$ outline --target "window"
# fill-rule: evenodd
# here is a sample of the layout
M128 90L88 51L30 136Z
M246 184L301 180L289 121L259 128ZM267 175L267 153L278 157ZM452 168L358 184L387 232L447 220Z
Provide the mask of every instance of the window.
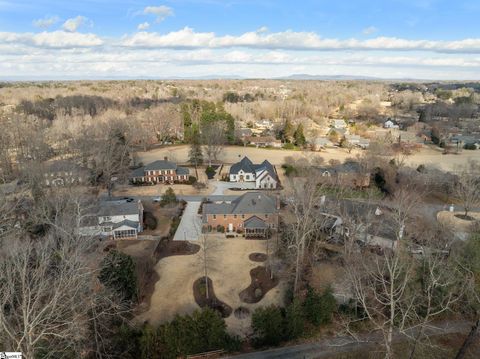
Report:
M224 219L228 218L227 217L226 213L224 216Z
M268 218L268 214L265 214L265 218Z
M236 213L234 216L235 220L237 217Z
M246 218L245 217L245 214L242 214L242 219Z
M216 215L213 215L213 219L216 219Z

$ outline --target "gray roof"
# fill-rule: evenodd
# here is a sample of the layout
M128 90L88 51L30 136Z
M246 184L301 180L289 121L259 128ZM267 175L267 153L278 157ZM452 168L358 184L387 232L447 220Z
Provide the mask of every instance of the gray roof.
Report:
M108 201L104 201L100 203L98 214L100 216L107 216L128 215L139 214L139 207L138 202L128 202Z
M244 228L251 229L266 229L268 228L267 224L263 220L256 216L252 216L244 222Z
M145 175L145 169L144 167L140 167L134 170L133 170L130 176L131 177L144 177Z
M266 214L272 214L277 212L276 205L276 199L260 192L248 192L229 203L221 203L217 204L213 203L208 203L204 205L204 214L253 214L257 213Z
M158 160L154 162L149 164L144 167L145 170L173 170L177 169L177 164L173 162L171 162L167 160Z
M124 220L122 221L117 223L113 223L112 225L113 229L116 229L121 227L125 225L126 226L137 229L139 224L139 222L137 221Z
M184 167L177 167L176 173L178 174L176 175L189 175L189 173L190 173L188 168Z

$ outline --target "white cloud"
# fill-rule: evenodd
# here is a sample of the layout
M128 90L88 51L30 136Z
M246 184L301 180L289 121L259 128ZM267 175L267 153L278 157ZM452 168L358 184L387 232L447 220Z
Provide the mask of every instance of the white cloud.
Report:
M137 27L138 30L142 31L147 30L150 26L151 25L147 22L146 22L139 24Z
M85 17L80 15L74 18L67 19L62 26L62 28L66 31L72 32L76 32L80 26L85 25L88 21L89 20Z
M148 6L144 8L143 13L144 14L146 15L151 14L156 16L156 22L159 23L166 19L167 17L175 15L173 9L167 6L163 5L160 6Z
M366 35L370 35L377 32L378 30L377 28L373 26L370 26L368 27L364 29L363 29L362 33Z
M62 31L55 31L51 32L31 33L20 33L0 32L0 44L20 44L28 46L46 48L57 48L59 49L81 47L94 47L102 45L104 41L94 34L89 34L73 33Z
M224 48L239 47L263 49L274 49L316 51L351 50L374 50L397 51L418 51L472 53L480 53L480 39L467 39L455 41L412 40L390 37L379 37L363 40L353 38L347 39L323 38L313 32L301 32L287 31L274 33L252 32L247 32L238 36L229 35L219 36L212 32L195 32L192 28L186 27L180 30L162 34L151 32L141 32L123 38L122 45L129 47L152 48Z
M37 19L32 22L35 27L46 29L58 22L60 20L58 16L53 16L49 17L46 17L42 19Z

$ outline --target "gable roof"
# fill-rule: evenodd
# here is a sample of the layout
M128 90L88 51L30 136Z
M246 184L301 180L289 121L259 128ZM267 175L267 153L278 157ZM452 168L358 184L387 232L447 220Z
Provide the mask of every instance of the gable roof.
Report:
M264 173L262 174L268 173L273 179L277 180L277 176L274 169L273 165L267 160L265 160L262 164L253 166L257 175L260 173Z
M244 222L244 228L249 229L267 229L268 227L268 225L263 220L256 216L252 216Z
M139 212L139 207L138 202L130 202L108 201L104 201L100 203L98 212L98 216L108 216L131 215L137 215Z
M231 166L230 170L230 174L238 174L242 169L243 171L244 172L253 173L254 171L253 164L249 158L245 156L240 162L238 162Z
M148 171L151 170L175 170L177 169L177 165L176 163L165 160L158 160L154 162L149 164L144 167L144 170Z
M248 192L232 201L231 203L208 203L204 205L204 214L251 214L255 213L272 214L277 212L276 205L276 199L259 192Z

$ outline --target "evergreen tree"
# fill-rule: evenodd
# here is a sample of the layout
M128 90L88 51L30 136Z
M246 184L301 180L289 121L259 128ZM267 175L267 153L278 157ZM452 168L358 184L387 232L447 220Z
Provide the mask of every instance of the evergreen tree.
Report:
M203 164L203 156L202 149L200 141L200 137L198 132L196 132L193 136L192 138L191 145L189 153L189 160L190 164L195 166L199 166Z
M135 264L132 258L125 254L115 250L111 250L102 262L99 278L104 285L114 290L124 299L128 301L133 301L137 299L137 283L135 269Z
M304 317L302 305L298 299L294 299L290 305L286 308L285 317L285 325L286 335L288 339L293 339L297 338L303 334L304 330Z
M300 123L294 133L294 137L295 145L298 146L303 146L306 144L306 140L304 134L303 125L301 124Z
M284 338L283 332L284 333L283 327L284 321L280 308L273 305L266 307L261 307L256 309L252 316L252 328L254 333L257 338L257 345L278 345Z
M313 324L316 325L326 324L331 322L331 318L334 311L336 307L336 302L333 296L331 288L329 288L321 295L314 290L313 288L309 287L307 291L307 295L303 304L305 317Z
M291 143L294 133L294 129L292 124L290 120L287 119L285 122L284 127L281 131L281 138L283 142L287 143Z

